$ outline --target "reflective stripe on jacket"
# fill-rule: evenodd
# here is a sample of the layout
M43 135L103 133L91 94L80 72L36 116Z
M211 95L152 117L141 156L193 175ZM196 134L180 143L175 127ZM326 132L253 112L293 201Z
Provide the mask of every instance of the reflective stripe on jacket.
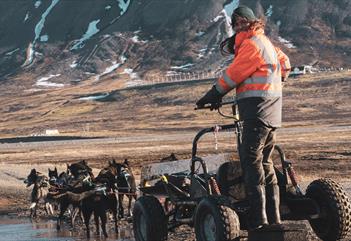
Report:
M247 32L241 32L236 35L235 46L235 56L234 60L224 72L222 77L217 81L216 86L217 89L220 93L225 94L236 87L237 100L250 97L265 97L270 98L282 96L281 85L282 76L286 78L290 69L290 65L288 57L279 49L274 47L268 38L264 34L263 28L256 30L251 30Z

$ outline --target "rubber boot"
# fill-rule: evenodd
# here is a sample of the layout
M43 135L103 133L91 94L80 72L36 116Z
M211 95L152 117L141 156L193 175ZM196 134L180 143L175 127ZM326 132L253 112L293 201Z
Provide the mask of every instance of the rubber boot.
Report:
M266 188L266 208L268 220L269 224L274 225L280 225L281 223L280 210L279 211L280 203L279 185L267 185Z
M257 230L263 227L268 225L268 222L266 212L266 204L265 191L265 187L262 185L258 185L260 186L255 186L250 188L248 194L249 201L250 205L249 219L250 229L253 230Z

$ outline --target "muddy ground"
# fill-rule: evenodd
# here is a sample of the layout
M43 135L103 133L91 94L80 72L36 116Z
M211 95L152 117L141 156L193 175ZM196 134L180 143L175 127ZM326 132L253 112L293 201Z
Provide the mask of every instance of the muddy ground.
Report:
M105 165L112 157L121 162L126 157L131 162L136 176L140 176L140 167L149 163L156 162L173 152L180 159L188 159L191 155L191 143L194 136L201 128L216 124L231 123L214 112L193 110L193 103L212 85L208 82L174 85L164 85L157 87L126 90L115 92L112 99L105 102L85 102L73 100L75 90L46 93L45 106L41 105L44 93L37 93L32 96L27 93L22 97L26 99L26 108L18 92L15 96L22 107L14 111L10 111L16 101L5 94L0 98L3 104L1 111L2 120L0 130L4 137L24 136L45 128L57 127L64 136L70 136L68 139L52 140L30 142L0 141L0 214L26 216L29 205L29 190L24 187L23 180L32 167L47 172L48 167L58 166L59 170L65 168L65 163L85 159L97 170ZM292 79L284 86L284 126L277 132L278 143L284 148L287 158L292 161L302 183L306 184L319 177L331 177L342 183L347 190L351 190L351 72L335 72L310 75ZM231 133L220 133L218 137L219 150L215 150L214 136L210 133L200 144L199 154L203 155L227 152L232 152L232 158L237 158L235 142L235 136ZM182 228L181 234L171 234L170 240L193 240L193 235L189 228ZM71 98L68 104L57 105L60 94L66 98ZM74 139L72 136L88 137L88 139ZM19 134L10 136L10 129ZM130 226L128 222L124 222L123 226ZM93 120L87 125L87 118ZM101 137L98 139L89 139L91 137Z

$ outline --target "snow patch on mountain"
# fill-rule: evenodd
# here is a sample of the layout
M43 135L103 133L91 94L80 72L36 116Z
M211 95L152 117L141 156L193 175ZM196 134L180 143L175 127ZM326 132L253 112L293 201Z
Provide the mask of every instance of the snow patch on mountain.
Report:
M17 48L11 51L6 53L5 55L7 56L11 56L11 55L21 49L19 48Z
M195 36L200 37L204 35L206 33L202 31L199 32L198 31L195 35Z
M171 66L170 68L174 70L186 70L193 66L195 64L189 63L184 65L178 66Z
M49 38L49 36L47 35L42 35L40 38L40 42L47 42Z
M36 7L34 8L39 8L39 6L43 3L39 0L37 1L36 1L34 5Z
M267 10L266 9L265 16L267 17L271 17L273 13L273 7L271 4Z
M123 72L121 73L124 74L128 74L130 78L131 79L133 80L140 79L140 78L137 73L134 72L133 69L129 68L125 68Z
M76 68L78 64L76 60L74 60L70 65L71 68Z
M290 41L285 39L280 36L278 36L278 40L286 46L286 47L292 49L297 47Z
M136 35L131 38L131 39L133 43L142 43L143 44L148 43L148 40L141 40L140 41L139 36Z
M130 0L117 0L118 4L118 6L119 6L121 10L120 15L122 16L127 10L130 4Z
M226 29L228 37L233 35L234 33L234 32L231 25L231 16L235 8L236 9L239 5L239 0L232 0L232 1L225 5L223 11L222 11L225 17L226 25Z
M121 64L122 63L118 63L115 61L112 62L113 65L106 68L104 72L103 73L102 72L100 76L102 76L110 73L118 68Z
M43 14L42 13L41 19L38 23L35 28L35 38L33 42L33 44L39 39L40 35L45 23L46 18L49 14L50 12L60 0L52 0L51 4L50 5Z
M50 5L42 15L40 20L35 27L34 32L35 32L35 36L33 42L31 43L29 43L26 54L26 59L24 63L23 62L22 67L24 67L32 63L34 59L35 50L34 49L35 44L40 37L41 35L42 30L44 26L46 18L49 14L50 12L60 0L52 0L51 4Z
M108 93L105 94L97 95L88 96L79 98L79 100L97 100L102 99L108 96L110 94Z
M222 16L224 15L219 15L217 16L211 21L216 22L217 22L224 17Z
M232 1L225 5L224 8L225 11L228 16L232 16L231 15L235 8L236 9L239 5L239 0L232 0Z
M81 39L75 41L75 43L71 49L71 50L75 50L78 49L83 48L85 44L83 43L99 32L99 28L98 30L97 25L100 21L100 19L96 20L95 20L91 22L90 21L88 28L86 32L82 37Z
M23 21L25 23L29 18L29 12L27 12Z
M56 77L58 77L62 74L58 74L54 75L51 75L47 77L43 77L37 80L35 85L39 86L52 87L64 87L64 84L49 82L47 81L49 80Z
M127 58L123 55L121 55L119 59L120 62L118 63L117 61L113 61L111 66L107 67L102 73L97 75L95 78L95 79L97 82L100 78L101 77L106 75L116 70L117 69L126 62Z
M197 59L200 59L204 57L206 52L207 52L207 48L202 48L204 49L200 49L198 54Z

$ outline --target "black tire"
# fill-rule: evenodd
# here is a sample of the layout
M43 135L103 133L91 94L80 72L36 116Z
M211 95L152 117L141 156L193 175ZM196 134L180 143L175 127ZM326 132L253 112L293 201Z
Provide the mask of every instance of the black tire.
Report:
M241 167L240 162L236 161L236 162L231 161L223 163L219 168L218 168L216 176L216 180L221 192L221 195L228 197L234 201L243 200L247 199L246 198L246 194L245 192L243 176Z
M133 211L133 226L134 236L136 241L163 241L167 240L168 230L168 223L163 208L158 199L152 196L141 196L135 203Z
M312 182L308 187L306 191L306 196L316 201L320 208L322 216L316 219L309 220L311 226L317 236L323 240L328 241L334 241L342 239L346 237L350 230L351 224L351 205L350 201L348 197L339 184L330 179L319 179Z
M216 178L217 184L219 185L220 189L222 195L228 196L229 194L229 189L232 184L232 183L228 181L228 169L229 171L232 164L232 162L226 162L221 165L220 166L217 171Z
M216 175L216 180L220 188L221 194L225 196L229 196L237 200L246 200L246 195L245 191L240 192L240 193L233 193L231 189L232 189L234 185L244 184L243 174L240 176L236 176L233 180L233 176L230 176L236 168L242 168L236 165L237 162L230 161L222 164L218 169ZM275 172L278 180L278 184L283 186L287 184L286 178L281 170L282 162L285 161L285 155L281 147L275 144L271 157L275 168ZM244 189L244 187L241 188Z
M213 196L204 198L199 204L196 210L195 219L195 232L197 241L230 241L239 240L240 230L240 225L239 218L235 211L229 207L228 200L225 196L219 196L215 197Z

